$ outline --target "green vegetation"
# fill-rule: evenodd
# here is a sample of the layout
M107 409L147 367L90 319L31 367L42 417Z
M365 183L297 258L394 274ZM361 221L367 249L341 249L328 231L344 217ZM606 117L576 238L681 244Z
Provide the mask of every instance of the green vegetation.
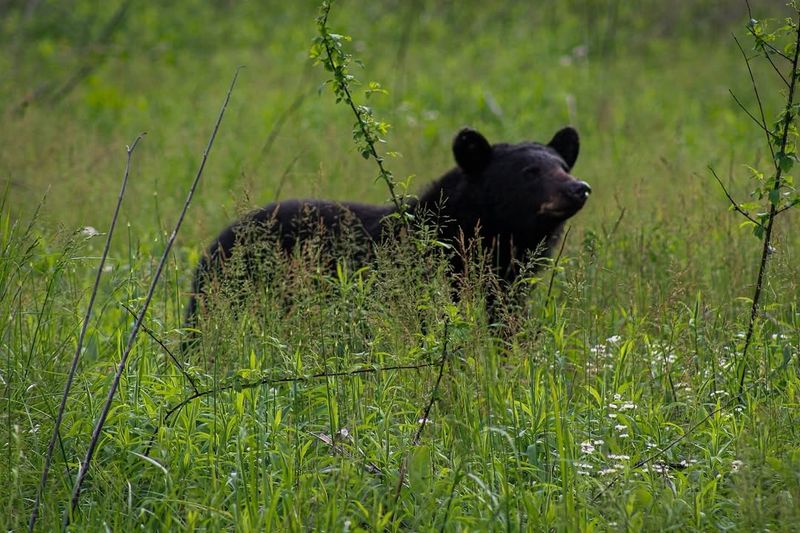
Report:
M487 273L476 264L455 302L439 253L418 253L436 245L421 238L381 247L376 264L355 273L342 266L334 279L321 274L315 257L274 258L269 287L228 293L244 300L235 317L228 298L217 298L198 354L181 355L181 314L194 266L208 240L241 212L283 197L320 197L378 202L390 201L386 186L353 142L353 111L319 86L331 76L310 59L318 2L104 2L0 2L0 185L0 486L0 526L9 531L27 527L62 393L104 243L88 227L107 233L125 163L125 145L147 130L133 157L130 181L53 458L37 529L57 530L130 330L194 176L235 68L244 65L198 190L125 369L70 526L78 530L187 529L296 530L796 530L800 521L800 240L796 208L778 217L745 373L741 359L763 243L735 212L707 167L712 166L733 198L750 202L756 219L771 207L772 157L764 135L729 95L757 114L749 73L730 32L754 55L745 3L701 1L544 0L525 3L391 1L336 3L327 22L331 30L354 37L342 46L354 59L357 99L391 126L378 150L402 153L384 160L401 194L416 192L451 166L450 139L462 125L476 126L493 141L546 140L561 126L572 123L582 134L582 152L573 174L593 185L592 198L574 219L559 263L525 279L526 306L506 309L502 328L488 321L483 304ZM766 62L751 63L771 128L785 105L787 88ZM753 18L792 16L780 1L753 1ZM782 179L791 186L793 155L781 155Z

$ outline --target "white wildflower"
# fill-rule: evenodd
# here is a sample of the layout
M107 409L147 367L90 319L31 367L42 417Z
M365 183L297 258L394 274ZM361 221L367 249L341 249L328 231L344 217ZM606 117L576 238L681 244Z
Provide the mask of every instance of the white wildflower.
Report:
M85 236L90 238L93 237L101 235L101 233L95 228L91 226L84 226L86 227L82 228L81 233Z

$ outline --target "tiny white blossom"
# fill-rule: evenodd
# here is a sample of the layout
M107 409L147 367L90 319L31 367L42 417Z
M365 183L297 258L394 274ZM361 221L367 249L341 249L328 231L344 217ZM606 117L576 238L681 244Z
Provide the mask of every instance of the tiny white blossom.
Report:
M595 451L595 447L594 446L590 440L586 440L580 444L582 453L586 454L590 454L594 452Z
M590 352L595 355L604 356L605 356L607 352L607 349L606 345L602 344L598 344L590 348Z

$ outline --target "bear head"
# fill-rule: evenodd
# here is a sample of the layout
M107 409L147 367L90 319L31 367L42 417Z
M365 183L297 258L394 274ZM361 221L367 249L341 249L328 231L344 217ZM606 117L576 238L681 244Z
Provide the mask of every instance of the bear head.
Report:
M591 192L589 184L573 176L571 172L579 153L579 135L573 127L564 127L546 144L531 142L490 144L482 134L470 128L462 129L454 138L453 151L456 162L473 194L474 202L481 206L482 223L490 225L489 231L537 238L554 230L583 207Z

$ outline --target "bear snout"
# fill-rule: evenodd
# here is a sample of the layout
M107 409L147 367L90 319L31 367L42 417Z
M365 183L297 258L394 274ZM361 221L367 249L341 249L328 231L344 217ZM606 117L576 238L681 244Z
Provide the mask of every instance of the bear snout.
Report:
M579 180L575 180L568 185L566 193L569 197L574 200L582 203L586 201L593 190L588 183Z

